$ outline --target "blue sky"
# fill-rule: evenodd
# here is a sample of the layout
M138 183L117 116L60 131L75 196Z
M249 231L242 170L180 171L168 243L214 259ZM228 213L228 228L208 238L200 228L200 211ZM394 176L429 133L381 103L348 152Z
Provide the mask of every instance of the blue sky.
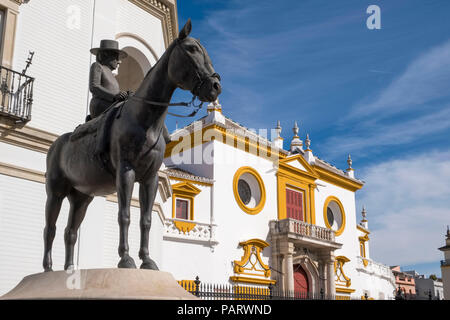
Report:
M177 2L180 28L191 17L193 26L191 36L199 38L210 54L216 70L222 77L223 94L219 97L225 115L250 128L273 128L280 119L286 149L292 137L293 120L298 120L302 139L309 132L314 154L342 169L347 168L346 155L351 153L357 177L366 181L365 187L357 193L357 210L366 205L371 231L371 257L388 265L398 264L425 274L435 273L440 276L439 260L443 259L437 248L444 245L444 233L450 221L450 62L450 0L409 0L383 1L344 0L340 1L308 0L284 1L250 0L183 0ZM368 5L377 4L381 10L381 30L369 30L366 25ZM167 122L170 131L175 128L175 120L180 127L191 121L168 117ZM189 94L177 92L172 100L189 99Z

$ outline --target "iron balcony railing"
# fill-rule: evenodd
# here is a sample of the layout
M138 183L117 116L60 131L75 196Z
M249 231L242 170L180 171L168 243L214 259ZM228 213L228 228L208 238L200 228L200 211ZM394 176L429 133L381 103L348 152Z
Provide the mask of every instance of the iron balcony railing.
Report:
M0 115L4 116L13 120L16 122L28 122L31 118L31 110L33 99L33 90L34 78L28 76L3 66L0 66Z
M442 260L440 261L441 267L448 266L450 266L450 259L445 259L447 260Z

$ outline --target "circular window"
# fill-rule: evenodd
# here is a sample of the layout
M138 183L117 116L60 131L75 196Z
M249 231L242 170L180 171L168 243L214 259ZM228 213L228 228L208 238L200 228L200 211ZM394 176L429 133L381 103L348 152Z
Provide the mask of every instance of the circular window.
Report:
M250 167L242 167L238 169L234 176L233 183L233 189L236 200L240 208L244 211L249 214L256 214L260 212L264 206L265 202L265 190L263 182L260 176L257 171Z
M335 231L336 236L339 236L343 231L345 227L345 214L343 206L339 199L333 196L331 196L326 199L324 206L324 219L326 227Z

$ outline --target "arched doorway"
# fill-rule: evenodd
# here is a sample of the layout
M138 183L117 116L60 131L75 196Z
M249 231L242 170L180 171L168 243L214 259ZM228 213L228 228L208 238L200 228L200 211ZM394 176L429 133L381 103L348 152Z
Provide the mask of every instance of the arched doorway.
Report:
M308 277L306 272L302 267L300 264L294 264L293 268L294 272L294 292L296 296L298 294L303 296L307 295L310 290L309 285Z
M129 56L121 61L123 62L120 64L116 78L118 82L121 91L131 91L135 92L141 83L151 66L149 61L145 55L138 49L133 47L124 47L123 49Z

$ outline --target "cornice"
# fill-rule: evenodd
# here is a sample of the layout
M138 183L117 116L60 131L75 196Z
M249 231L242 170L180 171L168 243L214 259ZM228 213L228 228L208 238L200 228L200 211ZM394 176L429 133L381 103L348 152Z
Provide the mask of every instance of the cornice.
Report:
M161 20L163 32L165 47L167 48L172 41L178 36L178 21L177 12L176 1L166 0L128 0L132 3L156 17Z

